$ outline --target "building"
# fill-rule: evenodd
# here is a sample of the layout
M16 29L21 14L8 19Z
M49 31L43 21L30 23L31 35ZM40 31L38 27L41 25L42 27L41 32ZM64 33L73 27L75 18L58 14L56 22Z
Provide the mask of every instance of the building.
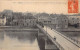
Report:
M52 18L52 21L53 25L56 25L56 28L68 28L68 20L67 16L63 15L59 15L61 16L58 16L54 18Z
M27 27L31 27L36 26L36 23L37 19L32 16L33 17L23 16L19 17L21 18L17 18L13 19L12 24L12 25L16 26L20 26L23 27L23 26Z
M31 27L36 26L36 21L38 21L34 18L32 19L28 19L24 20L24 26L27 26Z
M39 23L40 22L45 25L53 24L51 23L52 21L51 20L46 18L47 19L39 19Z
M36 20L37 22L36 18L26 18L24 19L19 19L18 24L20 26L32 27L36 26Z
M78 18L80 17L74 16L70 16L68 17L69 21L69 22L71 25L78 24L80 19Z
M69 26L76 27L76 28L80 28L80 16L68 16L69 22Z
M6 17L0 17L0 26L6 25Z

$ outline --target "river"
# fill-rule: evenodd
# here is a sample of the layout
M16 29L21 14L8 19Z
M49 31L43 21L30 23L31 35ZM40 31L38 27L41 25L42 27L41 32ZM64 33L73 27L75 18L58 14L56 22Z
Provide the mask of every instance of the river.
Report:
M40 50L38 44L38 43L36 35L38 33L34 32L7 32L3 31L5 32L0 32L0 50Z

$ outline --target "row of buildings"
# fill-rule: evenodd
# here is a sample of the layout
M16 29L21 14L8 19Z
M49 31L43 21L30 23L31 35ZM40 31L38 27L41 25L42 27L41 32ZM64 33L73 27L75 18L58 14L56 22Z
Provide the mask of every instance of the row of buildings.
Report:
M22 26L31 27L36 26L36 20L37 22L36 18L28 18L24 19L14 19L11 23L12 26Z
M11 11L13 10L5 10L1 12L0 13L0 25L2 26L6 26L4 25L9 26L25 26L29 27L27 26L32 27L36 25L36 21L37 19L33 16L34 15L28 12L29 13L16 12Z
M4 25L13 26L27 26L31 27L36 25L36 22L41 22L43 24L52 25L56 27L57 28L68 28L70 26L76 27L80 27L80 17L78 16L72 16L60 15L51 15L52 17L49 17L49 15L44 13L43 13L40 15L38 14L36 19L35 16L32 16L32 14L28 13L27 14L23 14L18 12L6 11L4 11L3 14L0 14L0 25ZM54 17L52 16L56 16ZM3 15L4 14L6 15ZM38 18L38 16L39 16L39 17Z
M21 26L22 27L22 26L26 26L26 27L33 27L33 26L36 26L36 21L38 20L34 17L33 16L30 16L29 17L24 15L22 16L17 14L14 14L15 18L12 19L12 18L10 18L8 19L6 16L6 15L2 15L2 14L0 15L0 26L5 26L6 24L7 26ZM21 16L21 17L20 16ZM19 18L20 17L20 18Z
M72 16L60 15L61 16L57 16L53 18L38 18L38 21L46 25L52 25L56 27L57 28L68 28L69 26L79 28L80 26L80 17L78 16Z

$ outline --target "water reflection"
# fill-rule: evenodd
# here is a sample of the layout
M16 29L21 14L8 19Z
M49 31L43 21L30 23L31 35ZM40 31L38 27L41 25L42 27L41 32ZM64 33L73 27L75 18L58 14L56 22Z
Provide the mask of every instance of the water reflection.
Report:
M4 39L4 33L2 32L0 32L0 41L3 41Z
M0 39L4 39L2 40L0 40L1 41L3 42L0 42L0 50L39 50L39 48L36 36L38 34L35 32L1 32L0 35Z

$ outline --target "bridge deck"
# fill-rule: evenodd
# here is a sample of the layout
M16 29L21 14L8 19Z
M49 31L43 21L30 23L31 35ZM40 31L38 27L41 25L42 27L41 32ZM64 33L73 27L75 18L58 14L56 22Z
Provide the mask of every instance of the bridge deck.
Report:
M54 38L56 38L56 42L58 42L64 48L64 50L80 50L80 45L70 39L67 37L58 32L53 29L52 31L51 28L47 27L47 26L44 26L44 28L42 28L44 31L47 31L47 35L51 36L49 37L51 40L54 41ZM51 37L51 38L50 37Z

